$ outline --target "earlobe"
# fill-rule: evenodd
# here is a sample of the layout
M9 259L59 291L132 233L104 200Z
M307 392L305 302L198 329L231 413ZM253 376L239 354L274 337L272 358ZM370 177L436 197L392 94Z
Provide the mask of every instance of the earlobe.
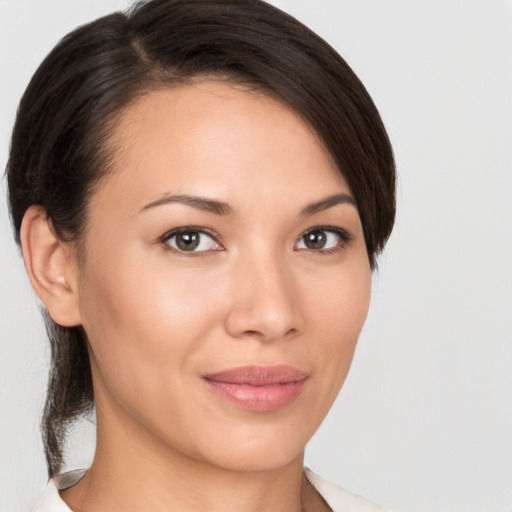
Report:
M37 295L45 305L52 320L61 326L74 326L81 324L78 302L78 295L76 259L70 245L59 239L46 215L46 211L42 207L33 205L25 213L21 228L21 243L25 267L32 286Z

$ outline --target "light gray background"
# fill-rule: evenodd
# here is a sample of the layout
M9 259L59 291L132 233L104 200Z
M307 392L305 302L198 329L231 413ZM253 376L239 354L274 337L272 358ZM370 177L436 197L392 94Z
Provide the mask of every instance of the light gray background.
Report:
M365 83L381 112L395 148L400 179L397 226L375 279L372 307L349 378L330 415L310 444L306 461L316 472L397 512L512 512L512 348L511 297L512 281L512 2L508 0L275 0L275 4L298 17L335 46ZM26 511L46 485L45 468L37 427L45 390L48 354L36 303L11 236L3 186L0 204L0 512ZM34 69L59 38L77 25L128 3L114 0L0 0L0 168L5 166L9 135L18 101ZM70 466L87 466L92 452L92 428L86 424L74 436Z

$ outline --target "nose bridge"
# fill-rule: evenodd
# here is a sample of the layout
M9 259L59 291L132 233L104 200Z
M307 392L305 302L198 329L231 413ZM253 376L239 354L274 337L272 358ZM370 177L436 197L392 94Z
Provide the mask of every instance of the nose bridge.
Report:
M300 321L293 273L285 256L264 247L259 247L240 255L234 277L234 285L232 306L229 314L228 328L234 336L250 336L269 341L288 336L300 329Z

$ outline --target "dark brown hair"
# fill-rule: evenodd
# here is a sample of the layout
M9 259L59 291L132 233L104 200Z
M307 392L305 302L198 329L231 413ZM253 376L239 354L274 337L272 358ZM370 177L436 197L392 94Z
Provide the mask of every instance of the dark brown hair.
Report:
M377 254L382 250L393 226L395 211L395 168L391 146L376 107L364 87L343 59L324 41L295 19L260 0L150 0L138 4L127 13L115 13L78 28L63 39L46 58L35 73L20 103L12 139L7 171L11 216L18 244L22 219L29 205L39 205L44 208L56 234L64 240L80 245L87 222L88 199L110 170L112 159L109 136L121 111L137 97L155 89L186 83L198 77L211 76L263 90L289 105L313 127L347 181L355 198L362 223L370 264L374 268ZM43 436L50 477L60 470L63 460L63 445L68 426L81 415L93 409L93 392L86 334L81 326L61 327L46 316L52 354L49 384L42 425Z

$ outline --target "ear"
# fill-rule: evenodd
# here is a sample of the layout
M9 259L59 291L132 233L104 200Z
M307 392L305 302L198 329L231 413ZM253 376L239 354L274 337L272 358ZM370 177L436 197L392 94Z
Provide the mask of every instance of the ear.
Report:
M81 324L78 296L78 275L75 252L69 243L63 242L55 233L44 208L33 205L26 212L22 222L20 236L25 267L32 286L37 295L45 305L52 320L62 326L75 326Z

